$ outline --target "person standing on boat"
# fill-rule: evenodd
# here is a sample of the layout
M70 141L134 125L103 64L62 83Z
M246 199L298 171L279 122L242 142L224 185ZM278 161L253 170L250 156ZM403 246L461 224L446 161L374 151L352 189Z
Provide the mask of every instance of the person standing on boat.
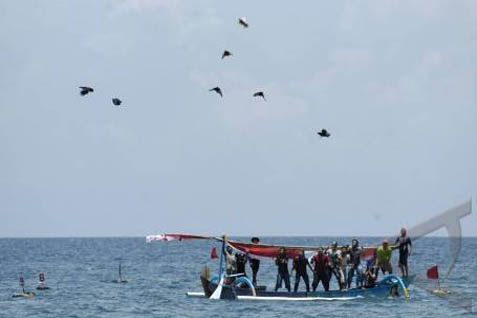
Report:
M245 269L245 266L247 262L248 258L249 257L245 254L241 253L235 253L236 275L237 274L243 276L247 276Z
M225 257L226 269L226 275L229 276L235 273L236 265L235 258L233 254L233 249L229 246L227 244L227 239L225 235L222 237L225 243L224 245L223 243L223 248L222 252ZM226 281L227 284L233 283L234 279L230 277L227 277L225 281ZM224 246L227 245L226 247Z
M391 264L392 250L393 250L389 245L388 239L384 239L381 246L377 249L377 260L376 264L383 274L387 274L385 273L392 274L393 272L392 266Z
M281 247L280 250L279 254L275 259L275 264L277 265L278 269L275 291L282 287L282 282L285 281L285 286L289 293L290 292L291 292L290 282L290 278L288 270L288 259L286 253L285 247Z
M329 276L330 276L330 282L333 274L335 276L338 282L339 288L341 290L345 288L344 274L343 273L341 267L341 252L342 251L337 248L337 243L335 240L333 243L332 241L331 249L328 250L327 253L329 255L331 272Z
M254 286L257 286L257 275L259 268L260 264L260 260L258 258L250 257L249 255L249 264L251 268L252 272L252 282ZM251 242L254 244L258 244L260 240L259 239L258 237L252 237Z
M349 254L348 249L349 251L349 245L345 247L343 246L341 249L340 261L339 266L341 271L342 279L342 283L343 287L341 288L345 289L347 284L346 285L347 279L349 259Z
M317 254L314 255L311 262L314 267L313 270L313 277L312 288L314 293L317 288L320 281L321 281L324 287L325 291L329 291L329 275L328 271L329 265L329 258L327 254L323 253L323 249L319 248L317 251Z
M310 291L309 284L309 277L307 273L307 267L308 267L312 270L308 260L305 256L305 253L303 249L299 256L295 257L293 260L293 267L292 272L295 271L296 273L295 279L294 292L297 292L298 290L300 280L302 277L304 281L306 286L306 291L308 292Z
M358 281L360 277L359 274L362 274L358 272L361 261L362 248L359 245L359 244L358 240L354 239L353 238L351 247L349 251L349 261L350 265L347 280L347 285L348 289L351 288L352 280L355 272L357 276L356 281L356 286L358 287L359 282Z
M407 232L406 228L402 227L400 233L401 235L397 238L395 243L399 250L399 266L401 270L402 274L403 278L404 277L408 276L408 256L411 254L412 250L412 244L411 239L407 236Z

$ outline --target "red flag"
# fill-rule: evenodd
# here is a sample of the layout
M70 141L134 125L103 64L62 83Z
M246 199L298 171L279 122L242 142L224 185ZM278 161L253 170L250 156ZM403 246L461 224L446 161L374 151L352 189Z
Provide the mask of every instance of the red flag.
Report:
M217 249L214 247L213 247L210 252L210 255L211 259L216 259L218 258Z
M430 279L438 279L438 269L437 265L434 265L434 266L428 269L427 272L427 278Z

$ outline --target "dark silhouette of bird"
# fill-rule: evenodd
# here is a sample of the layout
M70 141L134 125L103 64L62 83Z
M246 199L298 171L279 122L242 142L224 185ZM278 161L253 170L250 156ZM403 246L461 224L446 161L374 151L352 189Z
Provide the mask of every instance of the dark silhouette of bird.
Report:
M327 137L327 138L331 136L329 132L325 129L320 130L322 131L317 132L318 135L322 137Z
M228 56L232 56L232 53L230 51L226 50L225 49L222 55L222 59L223 59Z
M223 95L221 89L219 87L215 87L209 90L210 91L214 91L222 97L223 97Z
M120 106L122 102L120 99L116 98L112 98L112 103L116 106Z
M84 86L80 86L82 87L79 87L81 91L80 90L80 95L84 96L90 93L94 92L94 89L90 87Z
M245 17L241 17L238 19L238 23L244 27L244 28L248 28L249 26L248 22L247 22Z
M256 91L253 95L253 97L262 97L265 102L266 100L266 99L263 92L261 91L257 92Z

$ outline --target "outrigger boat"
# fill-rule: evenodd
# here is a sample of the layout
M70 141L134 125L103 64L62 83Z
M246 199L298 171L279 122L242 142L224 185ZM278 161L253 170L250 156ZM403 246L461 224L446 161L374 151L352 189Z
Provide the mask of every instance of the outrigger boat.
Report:
M378 281L370 288L354 288L346 290L336 290L309 292L293 292L267 291L265 286L254 286L248 277L239 274L227 275L225 269L224 255L220 252L219 270L216 276L211 277L209 268L205 267L200 276L203 292L189 292L185 295L192 297L203 297L211 299L250 300L278 300L301 301L332 300L348 300L369 297L395 297L400 295L400 289L405 298L409 298L408 288L414 276L403 278L393 275L388 275ZM222 252L226 245L240 252L256 256L273 258L278 256L280 248L285 248L287 257L293 258L299 255L302 251L313 252L325 247L317 246L287 246L247 243L231 240L225 240L221 237L184 234L161 234L146 237L147 242L160 241L203 239L222 242ZM367 258L375 254L376 247L364 247L362 257ZM225 283L232 281L234 283Z

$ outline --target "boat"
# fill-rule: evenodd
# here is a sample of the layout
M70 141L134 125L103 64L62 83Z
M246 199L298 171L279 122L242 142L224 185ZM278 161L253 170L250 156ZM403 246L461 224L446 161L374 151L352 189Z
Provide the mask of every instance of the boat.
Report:
M243 283L243 281L238 284L231 285L223 285L221 293L223 294L221 299L274 300L290 300L301 301L306 300L310 301L315 300L348 300L360 298L377 297L396 297L400 295L398 290L402 289L404 297L408 297L408 287L415 276L412 276L402 279L394 275L388 275L377 282L375 286L371 288L353 288L341 291L339 290L319 291L313 292L300 291L296 292L270 291L262 289L257 289L253 290L254 287L237 286ZM217 282L212 281L201 275L200 277L203 288L203 292L189 292L185 294L190 297L200 297L211 298L219 286Z
M186 295L190 297L201 297L211 299L250 300L272 300L295 301L340 300L349 300L372 297L402 297L409 298L409 292L408 288L415 276L410 276L403 278L393 275L387 275L375 283L373 287L367 288L353 288L345 290L336 290L307 292L301 291L297 292L267 291L265 286L254 286L248 277L241 274L226 275L223 253L220 253L220 261L218 274L211 277L209 267L205 267L200 275L200 279L203 290L202 292L187 292ZM299 255L302 251L315 252L324 246L289 246L251 243L229 240L224 237L203 236L199 235L173 233L156 235L146 237L146 242L160 241L167 242L175 240L179 241L196 239L211 240L221 242L223 251L227 245L239 252L256 256L273 258L277 256L281 248L285 248L287 258L293 258ZM362 258L369 258L374 256L376 247L363 247Z

